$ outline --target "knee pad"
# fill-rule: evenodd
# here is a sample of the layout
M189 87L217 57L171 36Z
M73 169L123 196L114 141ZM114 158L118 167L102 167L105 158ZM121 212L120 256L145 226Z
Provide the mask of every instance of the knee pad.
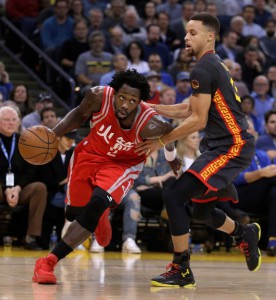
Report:
M93 192L93 193L92 197L88 203L84 208L83 214L82 212L81 215L76 218L79 224L89 231L94 232L100 218L106 209L113 205L114 200L113 199L111 195L104 190L98 187L96 187Z
M201 221L205 224L209 226L214 228L218 228L222 226L225 222L226 218L226 214L221 210L216 208L209 214L209 218L208 215L201 214L203 215L197 215L196 219ZM201 217L200 219L197 217Z
M65 216L66 220L70 221L71 222L72 222L84 211L85 207L79 207L71 206L67 205L65 211Z

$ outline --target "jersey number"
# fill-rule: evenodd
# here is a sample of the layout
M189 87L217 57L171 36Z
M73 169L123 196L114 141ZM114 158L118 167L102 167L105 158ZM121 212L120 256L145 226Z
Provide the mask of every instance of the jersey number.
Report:
M235 84L233 79L230 77L230 82L233 88L234 93L236 101L241 102L241 99L239 95L238 94L238 90Z

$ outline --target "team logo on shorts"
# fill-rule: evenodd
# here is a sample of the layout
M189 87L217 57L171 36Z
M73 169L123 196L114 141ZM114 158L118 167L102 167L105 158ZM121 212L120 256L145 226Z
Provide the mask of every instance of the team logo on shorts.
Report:
M193 79L192 81L191 79L191 85L194 90L198 89L199 87L199 82L198 81Z

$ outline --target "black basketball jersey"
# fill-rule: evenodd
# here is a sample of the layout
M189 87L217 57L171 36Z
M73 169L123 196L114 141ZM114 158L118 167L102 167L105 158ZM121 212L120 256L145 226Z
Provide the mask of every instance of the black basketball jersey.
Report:
M212 99L208 117L208 121L204 133L204 141L201 142L209 148L221 145L227 145L240 143L241 139L245 140L253 137L245 131L248 127L247 121L241 110L241 101L236 87L232 78L231 77L227 68L218 55L214 53L206 52L200 59L192 71L190 77L191 85L194 93L210 94Z

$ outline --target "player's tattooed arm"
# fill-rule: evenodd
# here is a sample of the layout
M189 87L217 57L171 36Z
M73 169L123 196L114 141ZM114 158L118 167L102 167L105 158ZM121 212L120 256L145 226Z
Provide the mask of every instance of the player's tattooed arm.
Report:
M80 105L70 111L53 129L53 130L57 136L61 136L68 132L72 131L72 130L80 127L82 123L88 119L92 114L100 111L102 102L103 91L104 87L97 86L90 89L86 92L85 96L81 102Z
M154 115L148 122L141 132L140 137L144 140L151 139L157 139L173 130L173 125L163 119L159 116L158 115ZM166 149L170 151L174 149L174 143L169 143L171 144L166 145Z
M140 135L142 139L147 140L155 141L157 145L157 149L161 149L164 145L165 155L166 159L168 162L175 175L177 176L179 170L180 170L182 163L181 161L176 155L175 143L173 142L166 145L162 144L162 139L160 139L163 135L168 133L172 131L173 130L173 126L168 122L163 119L159 116L155 114L149 121L142 131Z

